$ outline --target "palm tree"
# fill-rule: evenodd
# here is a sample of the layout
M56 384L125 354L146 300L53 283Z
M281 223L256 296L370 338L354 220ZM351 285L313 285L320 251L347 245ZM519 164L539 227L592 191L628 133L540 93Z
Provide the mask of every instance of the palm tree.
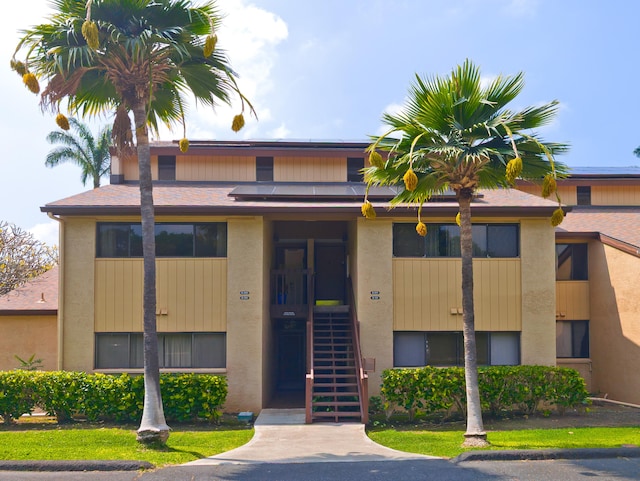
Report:
M113 131L115 146L120 156L138 152L144 275L143 302L145 399L142 418L137 437L143 443L165 443L170 433L163 413L159 382L159 367L156 324L156 287L154 215L148 127L156 131L159 121L172 125L177 122L184 124L184 95L191 91L197 102L214 107L219 103L229 103L232 92L238 94L244 108L246 100L239 90L227 56L215 46L220 18L212 0L195 7L190 0L51 0L55 11L46 23L26 30L15 52L26 52L25 61L17 60L15 54L10 65L21 75L26 86L35 93L39 92L39 80L46 82L41 98L41 106L58 113L62 100L66 101L70 111L85 116L94 116L106 112L115 113ZM237 132L245 123L241 112L233 118L232 129ZM188 150L188 140L184 137L180 142L181 151ZM132 129L130 113L135 121Z
M394 114L384 113L383 120L391 129L373 141L369 148L371 166L365 170L369 185L405 185L390 205L413 203L418 205L417 234L426 236L426 226L420 217L423 204L432 196L449 189L454 192L459 206L460 244L461 248L463 327L467 408L467 422L465 445L483 445L487 443L483 425L478 384L474 321L472 253L471 201L479 188L507 188L519 178L542 182L544 197L555 193L556 178L566 173L566 167L554 161L553 155L567 150L567 145L542 142L531 130L546 124L555 116L558 103L554 102L513 112L505 108L520 92L524 85L522 73L512 76L496 78L485 87L481 84L480 70L468 59L448 76L425 79L418 76L409 91L408 98L401 112ZM376 216L373 207L366 198L362 213L369 218ZM559 206L552 218L552 224L558 225L565 215ZM388 152L385 160L379 152Z
M73 118L69 118L68 121L71 127L76 131L77 135L70 134L64 129L50 132L45 139L51 144L60 144L64 145L49 152L44 163L49 167L54 167L66 162L73 162L82 169L81 180L84 186L88 179L92 178L94 188L98 188L100 184L100 179L109 173L110 165L110 153L109 149L111 142L112 130L110 126L104 127L98 134L97 142L87 125Z

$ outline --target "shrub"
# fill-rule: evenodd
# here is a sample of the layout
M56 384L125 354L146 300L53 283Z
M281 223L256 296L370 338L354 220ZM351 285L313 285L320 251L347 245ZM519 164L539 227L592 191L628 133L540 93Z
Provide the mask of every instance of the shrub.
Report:
M0 414L5 424L9 424L24 414L30 413L36 405L36 397L33 390L35 386L33 373L29 371L16 370L10 371L0 372Z
M584 381L574 369L540 366L493 366L479 368L479 384L483 411L496 415L508 411L518 410L530 414L535 413L543 402L554 406L562 414L566 408L584 404L588 395ZM407 410L411 421L417 409L429 414L448 413L454 409L464 416L466 400L464 369L456 367L442 368L427 366L422 368L402 369L393 369L384 371L381 392L387 414L397 407Z
M8 423L38 406L57 419L59 423L69 422L75 417L81 416L93 421L137 422L142 416L144 392L144 376L92 374L68 371L52 372L15 371L0 372L0 416ZM180 422L204 419L210 421L218 421L227 393L226 378L220 376L193 374L162 374L160 378L166 420Z

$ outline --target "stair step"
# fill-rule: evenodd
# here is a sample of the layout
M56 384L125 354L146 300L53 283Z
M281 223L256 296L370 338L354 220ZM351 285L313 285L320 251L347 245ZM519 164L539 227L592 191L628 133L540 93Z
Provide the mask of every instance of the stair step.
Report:
M338 383L322 382L320 383L314 383L314 387L328 388L331 387L344 387L342 388L351 387L356 387L358 383Z
M332 417L336 418L343 417L361 417L361 413L358 411L317 411L312 414L313 417Z
M360 406L360 403L357 401L320 401L312 403L315 406L326 406L330 407L349 406Z
M358 396L358 392L335 392L331 391L327 392L321 392L313 391L312 395L315 397L334 397L332 398L339 397L356 397Z

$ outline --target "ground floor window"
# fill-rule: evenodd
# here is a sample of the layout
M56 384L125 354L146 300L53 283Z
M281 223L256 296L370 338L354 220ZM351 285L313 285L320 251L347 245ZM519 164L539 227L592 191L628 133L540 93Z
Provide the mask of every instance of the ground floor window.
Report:
M575 321L556 321L556 354L558 358L587 358L590 356L589 349L589 323L585 320L579 320Z
M439 366L464 366L464 352L462 332L410 331L395 331L394 336L394 367L416 367L428 365ZM479 365L516 365L520 363L520 332L476 332L477 361Z
M226 368L226 333L208 332L198 332L196 333L158 333L159 364L161 368ZM143 367L143 334L139 333L119 332L121 333L96 333L95 365L96 369L131 369Z

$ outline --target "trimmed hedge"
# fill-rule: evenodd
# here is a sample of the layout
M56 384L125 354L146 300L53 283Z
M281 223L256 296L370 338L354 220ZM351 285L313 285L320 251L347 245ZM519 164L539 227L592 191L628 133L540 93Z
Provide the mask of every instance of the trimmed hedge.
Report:
M58 423L66 423L80 416L92 421L102 420L123 423L139 421L142 414L144 391L144 376L92 374L68 371L49 372L16 370L0 372L0 415L7 424L38 407L57 418ZM227 395L227 379L221 376L198 374L161 374L160 381L165 416L168 422L181 422L202 420L215 421L219 418Z
M535 413L542 404L554 406L561 413L568 408L584 404L588 396L584 379L574 369L542 366L492 366L479 368L478 373L482 410L494 415L507 411L523 411L529 414ZM417 410L430 414L441 412L449 413L456 410L463 417L466 407L466 400L464 368L458 367L442 368L427 366L422 368L406 369L392 369L383 371L381 393L388 416L398 407L407 411L411 420Z

